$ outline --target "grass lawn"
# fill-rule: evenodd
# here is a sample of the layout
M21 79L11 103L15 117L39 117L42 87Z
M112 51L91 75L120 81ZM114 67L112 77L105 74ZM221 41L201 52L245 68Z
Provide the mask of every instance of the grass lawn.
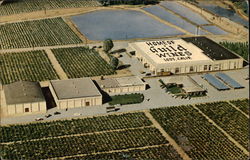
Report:
M182 89L180 87L174 86L172 87L167 88L167 91L172 92L170 93L175 94L182 93Z
M119 104L123 105L128 104L134 104L143 102L144 98L144 95L142 94L136 93L131 94L119 95L111 96L111 100L112 99L109 103L111 105Z

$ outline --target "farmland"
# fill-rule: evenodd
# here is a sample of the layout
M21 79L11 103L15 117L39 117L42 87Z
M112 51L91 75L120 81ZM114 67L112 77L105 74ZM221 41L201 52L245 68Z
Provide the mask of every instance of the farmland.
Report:
M42 81L54 79L57 79L58 77L49 60L45 52L43 51L28 51L30 52L26 52L10 53L0 54L0 78L3 84L8 84L13 82L22 80L31 81Z
M180 106L178 107L172 107L161 109L155 109L151 110L151 113L154 117L161 125L165 130L185 151L192 159L247 159L247 156L229 140L223 133L210 123L196 110L191 106Z
M35 0L37 1L31 0L19 0L14 3L5 3L4 5L0 6L0 16L10 15L14 14L27 13L37 11L48 10L52 9L65 8L70 8L87 7L91 7L100 6L100 3L96 0L83 0L85 1L79 0L52 0L54 1L48 0Z
M151 113L153 117L160 125L174 140L183 151L192 159L247 159L247 155L215 125L211 123L193 106L177 106L171 107L155 109L151 109L150 112L146 111L110 115L67 120L62 120L25 124L5 126L0 126L0 156L6 159L45 159L50 158L81 159L157 159L162 160L169 159L178 160L182 159L172 144L171 140L165 137L161 130L149 116ZM249 119L241 117L244 115L226 102L217 102L195 105L205 114L242 145L246 147L247 140L246 133L246 124ZM240 100L243 104L247 102Z
M97 51L83 47L76 47L72 48L65 48L53 49L52 51L54 54L59 63L70 79L71 78L90 77L94 76L107 75L114 74L115 72L109 64L103 59L101 57Z
M249 135L248 128L248 118L231 106L229 103L225 102L217 102L215 103L209 103L205 104L197 105L198 108L209 117L217 124L223 129L236 140L243 146L247 149L248 147L248 133Z
M6 142L35 139L52 137L66 135L83 133L87 133L103 131L121 129L140 127L148 126L152 125L152 124L143 113L126 113L128 114L118 115L103 116L91 118L78 119L70 120L63 120L51 122L41 123L36 123L24 125L20 125L12 126L1 127L0 134L2 135L0 138L0 143ZM28 132L30 134L24 134Z
M242 100L236 100L230 101L230 102L240 109L242 111L247 114L249 114L249 99L244 99Z
M248 49L249 45L248 42L243 43L241 42L234 42L236 43L230 42L220 42L221 45L230 50L236 53L241 56L246 60L248 61L248 54L249 56Z
M138 112L140 113L129 113L118 115L103 116L90 118L59 121L21 125L5 126L6 127L1 126L0 129L2 137L0 147L0 156L6 159L43 159L68 156L78 158L76 155L87 156L86 158L100 157L104 158L108 156L115 157L126 154L128 155L145 158L158 158L163 159L162 155L158 154L164 154L172 159L181 159L177 152L174 149L155 127L153 127L151 121L146 117L144 113ZM104 152L117 151L121 149L120 154L110 155ZM96 152L103 152L103 154L95 155ZM124 149L130 149L128 151Z
M165 146L153 147L155 148L137 149L128 151L120 152L109 153L93 155L71 157L67 159L74 160L83 159L87 160L100 159L104 160L113 159L135 159L139 158L142 159L161 160L167 160L165 159L174 160L181 160L180 156L178 155L172 146L168 145L169 146L163 145Z
M0 41L3 43L0 43L0 49L26 48L40 47L45 46L54 46L58 45L77 44L81 43L82 41L71 29L63 20L62 18L54 18L50 19L46 19L20 22L4 24L0 25Z

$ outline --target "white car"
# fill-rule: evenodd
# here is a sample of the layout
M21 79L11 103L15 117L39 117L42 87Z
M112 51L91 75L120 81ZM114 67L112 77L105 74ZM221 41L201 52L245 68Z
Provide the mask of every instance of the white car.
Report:
M80 113L74 113L74 116L79 116L83 114Z

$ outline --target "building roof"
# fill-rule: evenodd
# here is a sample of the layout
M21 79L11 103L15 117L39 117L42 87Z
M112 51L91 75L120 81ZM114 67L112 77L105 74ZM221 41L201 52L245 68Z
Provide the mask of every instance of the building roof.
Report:
M3 87L5 95L7 105L14 104L31 103L36 102L40 102L45 101L41 88L38 82L18 81L20 82L15 82L11 84L5 85Z
M167 64L171 64L179 62L183 62L187 63L187 62L191 63L205 61L211 61L211 59L210 58L203 54L203 50L191 43L186 42L182 39L177 39L175 40L162 40L154 41L138 42L130 43L129 45L136 50L141 54L150 62L153 64L158 65Z
M202 51L203 49L203 53L211 59L214 60L219 60L234 59L241 58L235 54L217 43L203 36L199 37L195 37L181 38L187 42L190 42L201 49Z
M139 77L135 76L131 76L129 77L125 77L113 78L109 78L102 80L96 80L97 84L102 88L115 88L120 87L133 86L144 85L144 83Z
M193 80L190 76L170 76L172 77L168 77L162 78L162 80L165 84L172 83L183 84L183 88L181 89L183 89L187 92L189 93L190 92L197 92L204 91L206 90L202 88L202 87L197 84L197 82Z
M59 100L66 99L82 98L87 97L92 97L101 96L101 94L93 82L90 78L76 78L78 79L60 80L53 80L52 79L51 84Z

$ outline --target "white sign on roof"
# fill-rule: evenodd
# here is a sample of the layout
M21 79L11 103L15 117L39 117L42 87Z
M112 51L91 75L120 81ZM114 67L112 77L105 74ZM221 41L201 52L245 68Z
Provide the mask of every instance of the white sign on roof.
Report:
M181 62L192 61L211 60L205 55L204 55L202 50L191 43L189 43L181 39L177 39L179 40L174 40L156 41L138 42L134 43L142 52L148 56L154 61L159 64L160 63L166 63Z

